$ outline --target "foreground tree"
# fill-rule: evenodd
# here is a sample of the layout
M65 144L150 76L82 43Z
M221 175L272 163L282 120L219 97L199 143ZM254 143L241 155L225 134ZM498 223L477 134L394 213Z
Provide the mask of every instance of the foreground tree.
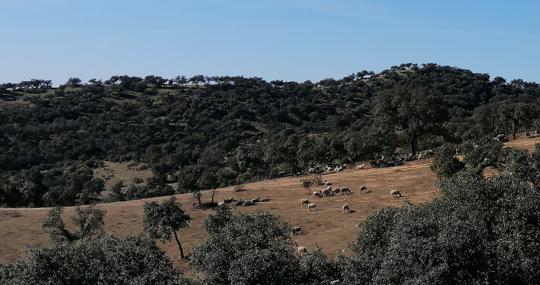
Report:
M75 210L75 214L73 218L73 222L76 226L76 230L72 232L68 230L61 216L64 208L57 207L50 210L43 224L43 228L48 232L52 241L59 242L72 242L78 240L84 240L101 236L103 233L105 211L93 205L84 208L78 207Z
M153 202L145 203L144 208L144 216L143 220L144 226L144 230L151 239L170 240L173 235L174 237L179 249L181 258L185 258L184 252L177 232L181 229L188 227L191 217L182 209L182 205L177 201L174 196L160 204Z
M342 280L344 284L535 284L540 277L540 246L537 241L540 237L540 191L518 177L504 175L487 180L476 174L462 172L450 178L442 179L440 183L441 196L432 202L399 209L385 209L370 215L362 226L358 238L353 247L355 255L343 261Z
M191 265L196 270L205 273L210 284L297 284L298 274L300 269L298 260L294 253L289 235L290 231L289 226L272 214L264 212L252 214L241 214L232 216L228 210L220 210L216 216L212 216L205 223L208 234L207 240L193 250Z
M79 284L83 285L108 284L187 284L181 278L170 259L158 248L152 240L138 236L132 236L122 239L112 236L107 236L95 240L79 243L59 243L29 250L27 259L20 259L16 263L5 266L0 266L0 284L12 285L65 284Z
M456 146L452 144L445 144L435 152L435 156L431 167L432 171L434 171L439 178L446 177L450 177L464 168L464 163L459 160L456 156Z

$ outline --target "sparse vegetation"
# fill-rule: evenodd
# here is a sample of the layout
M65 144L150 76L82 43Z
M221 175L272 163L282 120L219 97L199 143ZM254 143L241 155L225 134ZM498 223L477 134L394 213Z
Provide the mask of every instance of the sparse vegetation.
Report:
M63 211L62 207L56 207L50 210L46 219L43 223L43 227L49 234L51 240L57 242L71 242L79 240L84 240L101 236L103 233L105 211L98 208L91 204L90 206L82 208L78 206L75 210L75 214L73 217L73 222L78 230L71 232L67 229L61 216Z
M191 217L184 212L180 203L178 203L174 197L172 197L160 204L153 202L145 203L144 210L144 230L151 239L170 240L174 235L174 237L179 249L181 258L185 258L185 254L178 235L178 231L181 229L187 228L190 221Z

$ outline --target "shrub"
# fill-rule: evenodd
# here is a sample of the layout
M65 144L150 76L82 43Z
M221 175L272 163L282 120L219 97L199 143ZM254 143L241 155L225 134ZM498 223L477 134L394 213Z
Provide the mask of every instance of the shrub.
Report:
M295 284L298 276L299 264L292 247L289 234L290 230L289 226L276 216L266 212L261 212L253 214L240 214L232 216L225 211L221 213L216 217L210 217L205 223L207 227L208 237L202 244L193 249L191 264L195 270L205 273L210 284Z
M54 244L29 250L29 255L27 259L20 259L16 263L0 268L0 284L23 284L27 285L38 284L138 284L185 284L169 258L151 240L138 236L132 236L122 239L112 236L107 236L102 238L82 243L66 243Z
M345 284L534 284L540 277L540 246L537 241L540 237L540 191L518 177L503 175L486 181L476 173L462 172L452 177L440 180L441 196L432 202L398 209L384 209L368 217L360 229L360 233L353 247L355 255L351 257L343 257L342 280Z
M436 174L438 178L445 177L449 177L458 172L464 168L464 164L455 157L455 152L456 146L451 144L445 144L435 152L435 156L431 168Z

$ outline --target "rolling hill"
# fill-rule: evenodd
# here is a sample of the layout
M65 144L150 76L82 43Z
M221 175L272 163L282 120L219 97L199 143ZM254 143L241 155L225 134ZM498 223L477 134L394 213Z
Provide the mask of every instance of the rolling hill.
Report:
M262 210L275 213L291 224L301 226L306 234L295 236L295 242L311 249L319 247L326 253L333 254L347 248L357 234L357 224L361 222L372 212L385 207L401 207L405 199L394 199L389 194L390 189L397 189L411 202L420 203L432 200L437 196L435 176L430 169L431 160L417 160L398 167L371 169L348 169L342 172L326 174L322 177L337 186L347 186L353 191L353 195L318 198L307 195L300 182L301 177L289 177L246 184L244 192L234 192L233 187L221 188L216 191L216 202L232 196L238 199L248 199L260 197L269 201L259 203L254 206L236 208L236 210L250 212ZM47 242L48 237L41 226L49 208L5 208L0 210L0 263L8 263L23 255L25 248L40 245ZM98 206L107 211L105 231L122 236L140 233L142 228L143 203L152 200L160 200L164 198L149 199L102 204ZM192 208L193 201L192 194L182 194L175 196L194 219L189 229L180 234L189 254L191 248L204 238L203 219L214 211ZM506 143L506 147L532 150L535 144L540 142L540 137L534 138L520 138ZM181 268L186 268L185 264L179 261L177 249L173 243L163 243L162 246ZM299 205L302 198L308 198L317 204L319 211L311 212ZM341 206L347 202L355 212L350 214L342 214ZM68 221L72 215L74 208L69 206L64 213ZM362 185L366 185L370 192L361 194L357 189ZM210 192L204 191L203 199L210 200Z

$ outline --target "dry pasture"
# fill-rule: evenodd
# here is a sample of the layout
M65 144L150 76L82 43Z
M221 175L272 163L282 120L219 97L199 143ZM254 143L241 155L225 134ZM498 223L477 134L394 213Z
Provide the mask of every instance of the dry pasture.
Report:
M414 203L428 202L436 197L435 176L430 169L431 160L418 160L398 167L375 169L348 169L342 172L323 175L323 178L333 183L332 187L347 187L353 191L352 195L319 198L307 195L300 180L307 177L291 177L246 184L244 192L234 192L233 187L218 189L216 193L216 201L220 201L230 196L245 200L259 197L270 201L258 203L254 206L236 208L237 211L248 212L263 210L275 213L294 226L301 226L305 234L292 237L297 243L310 249L318 247L330 255L347 248L357 234L358 229L356 225L362 222L368 214L385 207L401 207L405 198ZM8 263L23 255L25 248L38 246L48 242L48 237L41 226L49 208L19 208L17 209L0 209L0 263ZM107 212L106 219L106 231L121 236L140 233L142 229L143 204L148 200L162 200L163 198L110 203L98 205ZM190 228L181 232L181 238L188 254L192 247L204 240L203 219L214 210L202 210L193 208L193 199L191 194L182 194L176 196L193 219ZM540 137L535 138L522 138L509 142L506 146L532 150L535 144L540 142ZM179 260L179 255L175 244L167 242L160 245L182 269L186 270L186 264ZM307 208L301 206L300 201L304 197L317 204L318 211L309 212ZM390 189L398 189L405 196L397 200L390 195ZM63 211L67 221L71 218L74 208L70 206ZM343 214L341 209L346 202L354 212L349 214ZM359 189L361 185L367 185L369 193L360 193ZM202 194L205 201L210 199L210 193L207 191ZM314 186L315 190L323 187Z

